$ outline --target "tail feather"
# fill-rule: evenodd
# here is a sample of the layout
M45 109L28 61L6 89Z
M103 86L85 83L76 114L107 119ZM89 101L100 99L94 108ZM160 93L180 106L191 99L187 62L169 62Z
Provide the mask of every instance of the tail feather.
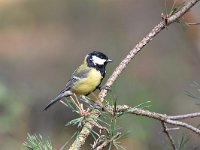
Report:
M44 109L44 111L45 111L54 104L60 100L64 97L66 97L70 96L70 91L64 91L66 92L62 92L56 97L52 100L51 101Z
M61 94L60 94L52 100L51 101L44 109L45 111L54 104L63 98Z

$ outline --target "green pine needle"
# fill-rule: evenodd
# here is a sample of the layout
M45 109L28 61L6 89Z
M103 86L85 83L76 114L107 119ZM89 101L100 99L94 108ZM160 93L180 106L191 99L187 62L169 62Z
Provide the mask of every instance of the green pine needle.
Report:
M178 146L177 150L178 149L179 150L184 150L186 146L186 144L190 141L188 140L191 140L183 135L180 140Z
M32 135L28 134L27 137L27 141L24 142L23 145L25 148L25 150L53 150L53 148L51 142L50 143L47 139L47 141L43 141L43 139L41 135L39 133L38 137L37 135Z

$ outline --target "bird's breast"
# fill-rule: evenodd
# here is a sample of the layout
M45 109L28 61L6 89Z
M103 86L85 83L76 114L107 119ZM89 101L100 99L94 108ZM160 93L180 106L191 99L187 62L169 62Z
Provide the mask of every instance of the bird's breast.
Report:
M88 72L88 76L87 77L80 80L74 88L74 93L78 94L79 95L86 95L90 93L95 90L100 83L101 83L102 77L100 71L95 70L97 69L92 69Z

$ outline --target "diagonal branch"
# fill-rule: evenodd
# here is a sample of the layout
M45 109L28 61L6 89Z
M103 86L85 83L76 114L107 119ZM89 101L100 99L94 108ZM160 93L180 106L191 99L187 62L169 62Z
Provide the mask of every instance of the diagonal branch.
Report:
M111 87L114 82L115 82L117 78L130 62L142 48L148 44L153 38L154 37L158 34L164 29L172 23L176 21L181 17L188 11L190 10L190 8L194 6L200 0L190 0L189 2L185 4L186 5L179 10L179 11L167 18L167 23L166 25L166 20L161 21L158 25L157 25L137 44L129 53L121 62L117 68L115 70L107 81L105 86ZM99 96L102 102L106 96L107 92L107 90L102 90L99 95Z
M141 49L145 46L158 34L164 29L172 23L176 21L192 8L196 3L200 1L200 0L190 0L178 11L169 17L167 19L167 25L165 20L162 21L157 25L140 41L129 53L121 62L107 81L106 84L106 86L111 87L114 82L115 82L117 78L122 72L130 62ZM92 123L88 122L89 123L86 123L79 135L71 146L70 149L71 150L79 150L84 143L94 125ZM107 94L107 90L102 90L99 95L100 100L103 101ZM94 111L93 109L92 114L95 114L96 112L96 117L99 117L100 114L95 110Z
M162 125L164 130L163 131L167 136L170 142L173 149L173 150L177 150L177 148L176 147L173 139L169 132L168 132L166 124L163 122L161 122Z

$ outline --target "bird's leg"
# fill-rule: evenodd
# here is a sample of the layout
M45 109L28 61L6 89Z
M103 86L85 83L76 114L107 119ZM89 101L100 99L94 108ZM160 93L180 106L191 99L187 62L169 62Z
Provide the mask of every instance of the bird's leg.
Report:
M93 101L95 102L94 105L95 108L100 109L102 110L100 111L106 111L104 112L110 113L108 110L100 100L96 95L92 92L93 97L97 100Z
M77 103L79 107L78 107L81 115L85 117L86 116L88 115L88 110L84 110L82 102L81 105L79 101L79 100L76 94L74 93L75 98Z
M81 116L87 117L89 115L90 109L85 110L83 107L83 104L79 102L79 99L75 93L74 96L76 101L76 105L79 110ZM74 100L74 102L75 102L75 101Z
M82 111L81 104L80 104L78 99L75 93L73 98L71 95L70 97L71 99L75 105L78 109L81 114L82 114L83 110ZM74 97L75 97L75 98L74 99Z
M70 97L71 99L77 108L79 108L79 107L75 101L75 100L71 95Z
M80 107L80 103L78 98L76 94L74 92L74 96L78 106Z

